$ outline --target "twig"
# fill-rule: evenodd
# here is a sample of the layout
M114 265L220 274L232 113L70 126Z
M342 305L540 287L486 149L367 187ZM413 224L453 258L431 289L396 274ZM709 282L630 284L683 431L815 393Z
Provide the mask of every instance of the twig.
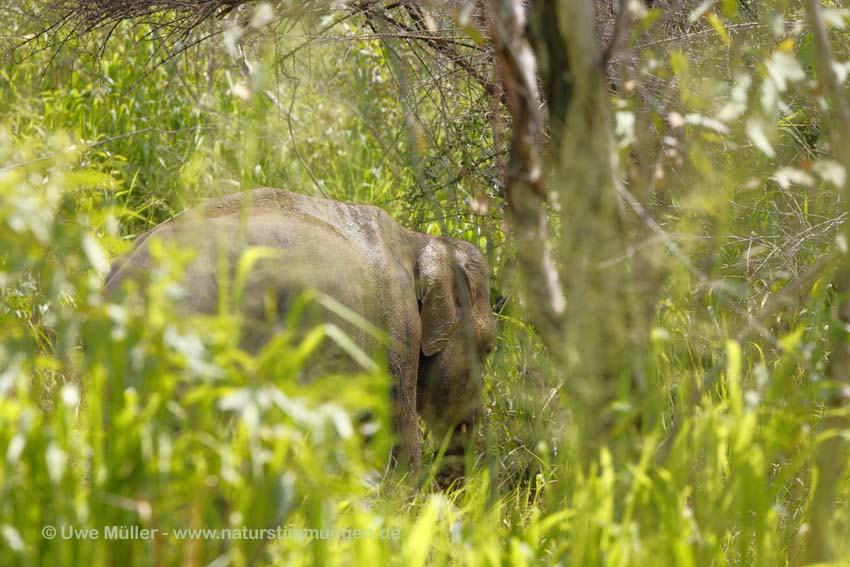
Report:
M420 38L433 48L446 56L454 63L460 67L478 82L485 91L492 96L504 96L500 91L499 86L483 77L473 66L456 51L452 48L451 44L439 37L429 34ZM375 12L376 16L388 24L403 31L407 34L415 34L416 32L403 23L382 12ZM507 104L506 98L502 98L503 104Z
M714 28L708 28L690 33L672 37L665 38L641 44L635 46L636 49L643 49L656 45L693 39L695 37L712 33L716 33ZM745 22L747 23L733 24L726 25L726 28L731 30L742 29L757 27L762 27L765 25L757 22ZM792 25L800 22L786 22L786 26Z
M622 37L628 27L630 17L629 0L620 0L619 5L620 6L615 25L613 34L606 49L603 51L602 62L603 66L609 62L618 48Z
M293 149L297 158L308 174L312 182L322 196L326 198L330 197L322 184L313 173L312 170L303 157L298 147L295 137L292 124L292 110L294 106L295 99L295 95L297 91L297 84L293 88L293 92L289 107L285 113L287 121L289 134ZM267 90L263 90L264 94L279 108L283 107L280 103L275 96Z

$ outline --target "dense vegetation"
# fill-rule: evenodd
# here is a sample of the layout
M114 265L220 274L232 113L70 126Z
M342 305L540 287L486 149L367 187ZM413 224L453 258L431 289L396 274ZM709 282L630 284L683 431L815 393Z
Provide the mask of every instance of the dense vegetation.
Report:
M267 19L265 4L207 42L178 44L153 22L124 23L60 42L50 34L18 46L44 29L30 2L15 1L0 26L4 47L0 86L0 565L10 565L635 565L805 565L811 525L821 526L835 566L850 555L850 469L845 444L831 457L839 476L827 518L813 518L813 490L826 475L815 457L829 440L847 438L848 406L830 404L838 389L828 370L835 340L849 340L834 311L841 298L832 280L840 255L846 173L836 156L847 133L834 135L816 47L803 8L779 2L664 3L636 11L620 50L609 60L612 124L622 178L641 206L621 208L632 254L640 256L651 318L631 331L645 338L634 384L624 384L610 404L609 438L588 456L574 402L582 387L549 354L527 316L503 189L511 125L502 100L482 86L481 77L494 77L483 39L464 10L428 24L458 35L466 67L429 45L336 9L310 10ZM485 413L464 482L442 491L433 482L440 440L427 442L421 475L402 479L386 470L391 437L386 369L301 383L298 370L332 338L321 327L300 342L284 331L256 358L237 349L238 315L225 308L217 317L178 318L171 303L191 252L162 251L147 302L122 305L105 302L100 290L111 260L128 249L131 238L206 197L268 185L382 207L408 228L466 239L481 246L492 266L493 305L498 307L499 334L486 370ZM340 530L333 537L248 533L223 539L177 534L184 528L278 529ZM840 79L848 76L848 10L825 10ZM108 525L158 529L155 537L105 539ZM549 207L553 239L563 230L558 211L572 204L554 191ZM609 3L597 2L600 38L615 34ZM353 419L368 407L382 427ZM69 527L99 531L100 538L66 532ZM563 279L573 269L556 256Z

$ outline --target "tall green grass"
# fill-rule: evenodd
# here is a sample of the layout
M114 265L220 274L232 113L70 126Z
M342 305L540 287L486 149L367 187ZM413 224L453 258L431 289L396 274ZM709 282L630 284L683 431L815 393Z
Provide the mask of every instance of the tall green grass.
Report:
M490 191L479 178L454 181L469 154L493 143L489 126L458 93L459 142L440 127L438 107L423 103L420 138L410 139L403 106L389 84L387 54L377 42L324 43L285 62L279 75L274 64L293 44L260 37L253 52L256 84L216 44L198 48L190 62L171 61L147 74L153 45L139 40L144 30L122 27L99 59L86 58L73 41L53 59L41 52L4 68L0 85L0 423L0 565L540 565L779 566L800 562L813 477L812 454L825 437L848 432L818 430L824 411L819 395L832 297L826 271L767 323L768 337L739 334L747 314L821 253L830 237L825 227L794 249L790 237L835 218L834 195L827 186L788 188L769 181L774 162L752 166L753 154L725 152L716 134L693 126L681 133L685 163L668 171L669 193L659 195L658 218L678 234L685 252L723 284L724 294L705 287L671 257L645 360L645 395L617 401L617 435L592 464L576 459L577 436L568 411L569 378L552 364L525 318L497 206L484 217L472 213L471 200ZM494 293L507 298L486 376L485 413L465 482L442 492L429 478L437 443L428 439L422 472L407 480L387 473L389 403L385 370L299 382L300 361L320 354L328 335L299 340L285 333L256 357L239 350L235 316L177 318L172 306L187 255L163 249L145 301L111 304L101 296L102 279L112 257L127 249L126 235L138 234L201 197L268 184L383 207L411 228L466 238L486 247L494 269ZM178 539L176 529L338 529L336 536ZM834 544L849 558L850 479L845 472L834 511ZM658 72L677 77L691 98L704 95L698 60L685 65L677 54ZM105 540L105 528L117 525L160 530L153 538ZM815 126L803 111L783 120L783 132L799 132ZM98 531L102 537L62 536L62 527ZM788 154L776 160L794 160L799 149L787 137ZM369 408L380 426L354 419ZM411 166L413 148L422 155L420 172ZM46 525L60 530L52 540L44 536ZM376 536L356 538L355 528Z

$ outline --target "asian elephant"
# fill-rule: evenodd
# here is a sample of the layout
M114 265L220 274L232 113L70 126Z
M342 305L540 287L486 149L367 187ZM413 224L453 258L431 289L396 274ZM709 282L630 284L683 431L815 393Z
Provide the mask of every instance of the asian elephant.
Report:
M105 294L113 297L126 279L141 280L152 265L150 244L158 238L166 244L196 249L187 269L185 307L194 311L214 313L218 308L219 265L223 256L232 268L249 246L273 249L274 255L265 255L249 273L241 311L250 327L244 335L245 347L257 350L283 322L286 310L303 291L312 289L331 297L388 335L390 342L386 350L392 381L393 426L402 460L415 467L420 459L420 437L417 416L422 416L438 443L451 433L447 455L463 455L480 402L481 371L495 333L495 321L490 309L489 268L479 248L464 241L417 233L401 227L379 208L306 196L278 189L262 188L209 201L159 225L138 238L132 251L113 265L105 283ZM346 329L367 352L372 346L369 334L349 324Z

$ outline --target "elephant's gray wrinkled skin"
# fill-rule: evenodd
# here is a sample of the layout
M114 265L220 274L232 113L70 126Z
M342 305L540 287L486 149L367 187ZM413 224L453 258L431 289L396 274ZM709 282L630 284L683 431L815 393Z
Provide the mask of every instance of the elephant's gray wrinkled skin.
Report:
M416 415L421 415L438 442L453 430L446 455L462 455L480 400L481 370L496 329L489 303L489 269L478 247L460 240L425 235L404 229L379 208L304 196L282 190L263 188L210 201L154 228L137 240L134 250L113 266L106 282L106 295L114 297L125 279L142 279L152 264L150 245L157 237L167 244L196 249L196 254L187 271L185 306L192 311L214 313L218 308L219 265L224 257L232 269L245 249L254 246L273 248L276 256L258 261L247 280L241 312L253 326L246 332L245 346L255 351L271 336L291 302L304 290L313 289L330 296L389 335L388 366L392 375L393 421L403 459L415 467L420 458L420 438ZM368 351L375 347L367 332L336 320ZM269 302L277 307L269 314Z

